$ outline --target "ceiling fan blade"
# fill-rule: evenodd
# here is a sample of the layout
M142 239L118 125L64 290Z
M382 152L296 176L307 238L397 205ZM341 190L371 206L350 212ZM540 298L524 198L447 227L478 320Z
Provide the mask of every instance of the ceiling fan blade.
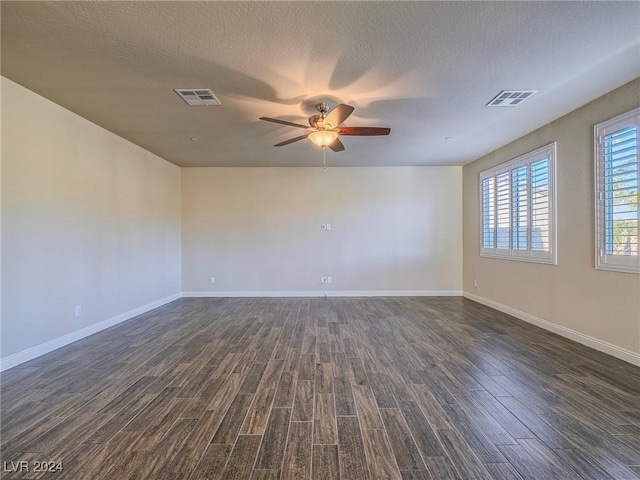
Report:
M345 150L344 144L341 142L339 138L336 138L336 140L328 146L332 151L337 152Z
M323 123L329 123L335 127L339 126L342 123L349 117L354 110L354 107L344 104L338 104L325 118Z
M278 147L290 144L300 140L305 139L309 136L307 135L301 135L301 136L290 139L274 145L276 147Z
M341 135L362 136L369 136L388 135L390 132L390 128L382 127L340 127L339 132Z
M272 118L264 117L260 117L260 120L262 120L280 124L299 128L309 129L309 127L304 125L294 123L282 120Z

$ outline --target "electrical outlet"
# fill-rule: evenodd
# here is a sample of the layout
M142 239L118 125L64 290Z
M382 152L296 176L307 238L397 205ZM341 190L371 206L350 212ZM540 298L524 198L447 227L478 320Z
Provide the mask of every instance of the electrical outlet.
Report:
M81 316L82 311L81 310L81 306L76 306L75 309L75 316L77 317Z
M332 282L332 277L330 276L327 277L327 282L325 282L331 284Z
M321 284L329 283L328 282L328 277L321 277L321 281L320 279Z
M326 230L331 230L331 225L332 224L328 223L326 225Z
M209 279L209 283L212 284L216 283L215 282L215 277L211 276Z
M477 289L478 285L478 281L476 278L473 283L474 287L476 287Z

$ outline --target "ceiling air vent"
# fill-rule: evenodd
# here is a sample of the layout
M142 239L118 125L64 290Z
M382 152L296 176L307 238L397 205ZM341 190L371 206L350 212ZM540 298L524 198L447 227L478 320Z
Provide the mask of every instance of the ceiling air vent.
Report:
M189 106L219 106L221 103L210 89L175 89L175 91Z
M534 90L530 90L528 91L502 91L486 105L488 106L492 106L509 107L518 106L534 94L538 92Z

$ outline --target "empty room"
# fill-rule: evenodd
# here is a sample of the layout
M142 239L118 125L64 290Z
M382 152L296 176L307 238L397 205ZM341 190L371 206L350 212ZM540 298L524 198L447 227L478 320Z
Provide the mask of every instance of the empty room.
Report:
M640 479L640 254L639 250L640 2L328 1L1 1L0 241L0 479L100 480L295 480Z

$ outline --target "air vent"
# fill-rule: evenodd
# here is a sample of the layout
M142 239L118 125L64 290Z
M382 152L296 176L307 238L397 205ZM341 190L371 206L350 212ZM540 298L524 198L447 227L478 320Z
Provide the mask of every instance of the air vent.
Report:
M486 105L488 106L511 107L518 106L537 92L538 91L532 90L527 91L503 91L501 92Z
M176 93L181 96L186 103L191 106L220 106L221 103L210 89L175 89Z

